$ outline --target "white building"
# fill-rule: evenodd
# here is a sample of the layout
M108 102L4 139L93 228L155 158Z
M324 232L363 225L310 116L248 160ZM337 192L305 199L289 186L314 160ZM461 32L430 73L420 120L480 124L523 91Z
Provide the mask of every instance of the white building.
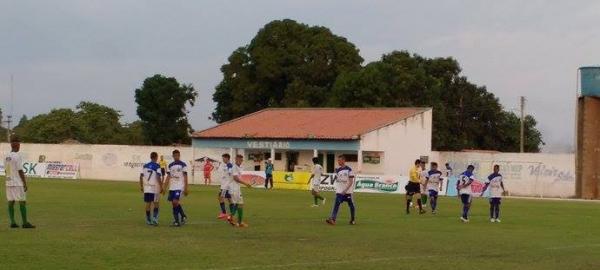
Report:
M359 172L365 174L406 175L414 160L431 154L432 126L432 108L290 108L288 109L267 109L235 119L193 134L194 157L206 156L218 160L221 153L242 153L247 161L245 166L247 170L264 170L264 160L274 156L275 171L306 171L311 167L313 157L318 157L327 172L334 172L336 156L344 154L349 164Z

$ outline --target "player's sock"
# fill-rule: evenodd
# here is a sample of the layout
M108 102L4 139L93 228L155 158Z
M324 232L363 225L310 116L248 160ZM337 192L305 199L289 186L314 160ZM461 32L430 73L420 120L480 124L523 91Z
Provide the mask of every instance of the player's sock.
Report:
M224 202L220 202L220 206L221 212L222 214L226 214L225 204Z
M16 223L14 215L15 215L14 203L9 203L8 206L8 210L9 216L11 223L12 224L16 224Z
M318 205L318 197L317 196L313 196L314 201L314 205Z
M232 204L233 207L232 208L230 204L230 208L231 208L230 214L231 216L235 216L237 212L238 209L237 204Z
M351 199L348 203L350 210L351 217L351 221L354 221L355 219L355 206L352 200Z
M433 196L433 198L432 196L430 202L432 210L433 211L435 211L437 206L437 197Z
M318 195L317 193L316 198L322 201L323 199L324 201L324 197L322 197L319 193Z
M177 206L173 206L173 213L174 221L177 223L179 223L179 207Z
M149 223L151 220L150 211L147 210L146 213L146 219Z
M495 205L494 203L490 203L490 218L493 219L495 218Z
M20 211L22 219L23 224L27 224L28 223L27 218L27 213L26 204L24 203L20 203Z
M428 197L428 196L423 194L421 197L422 204L427 205Z
M462 217L465 219L468 219L468 215L469 207L466 205L464 205L463 208L463 213Z
M422 203L421 199L418 198L417 201L417 205L418 203L419 210L422 210Z
M186 217L187 217L184 212L183 208L181 204L178 205L178 210L181 217L181 218Z
M500 210L500 206L501 205L497 204L495 206L495 218L498 219L499 219Z
M229 205L230 215L234 215L235 208L235 204L231 203Z
M243 207L241 207L237 209L238 219L238 224L241 224L243 220Z
M154 219L158 219L159 213L159 208L157 207L156 206L153 210L153 217Z
M406 202L406 212L408 213L410 210L411 199L407 199Z

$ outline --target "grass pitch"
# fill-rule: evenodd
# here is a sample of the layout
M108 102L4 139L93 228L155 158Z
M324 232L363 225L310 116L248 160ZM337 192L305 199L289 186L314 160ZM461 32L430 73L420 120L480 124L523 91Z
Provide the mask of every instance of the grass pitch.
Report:
M575 202L505 199L502 206L502 224L491 224L488 220L488 202L484 199L474 200L471 224L459 223L460 204L457 198L440 198L438 215L404 215L403 196L378 194L355 194L358 226L347 225L348 209L343 204L337 226L333 227L323 223L331 209L332 193L326 193L328 201L324 207L310 208L312 200L309 192L253 189L243 189L246 204L245 216L250 228L237 229L217 219L216 187L193 186L189 196L182 201L189 220L188 225L180 228L167 227L172 217L165 197L161 202L160 227L145 226L142 196L136 183L130 182L45 180L31 179L28 195L29 218L38 228L34 230L8 229L6 206L0 209L0 269L295 269L581 269L600 269L600 204L591 202ZM4 188L0 188L0 196L5 199Z

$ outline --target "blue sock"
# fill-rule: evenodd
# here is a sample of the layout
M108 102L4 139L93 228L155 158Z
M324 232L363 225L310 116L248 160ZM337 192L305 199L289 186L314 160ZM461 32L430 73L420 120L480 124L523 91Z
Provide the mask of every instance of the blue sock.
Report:
M222 214L226 214L225 203L223 202L221 202L220 205L221 212Z
M437 198L436 196L432 196L431 195L430 200L432 211L436 210L437 202Z
M157 207L155 207L153 211L153 215L154 219L158 219L159 213L159 208Z
M179 214L178 207L176 206L174 207L173 208L173 214L174 220L177 224L179 221Z
M468 219L468 215L469 207L466 205L464 205L463 208L463 218Z
M495 215L496 219L499 219L500 210L500 206L501 205L497 204L495 206Z
M178 206L178 210L179 214L181 217L181 218L186 217L186 216L182 207L180 203Z
M150 212L151 211L146 211L146 219L149 223L151 221Z

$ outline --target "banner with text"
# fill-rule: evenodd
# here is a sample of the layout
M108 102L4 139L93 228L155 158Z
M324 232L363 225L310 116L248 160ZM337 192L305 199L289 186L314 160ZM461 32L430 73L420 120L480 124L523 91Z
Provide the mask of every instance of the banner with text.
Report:
M46 163L28 162L24 162L22 169L27 177L52 178L77 179L79 174L79 164L53 163ZM3 163L0 167L0 176L5 176L5 171Z

